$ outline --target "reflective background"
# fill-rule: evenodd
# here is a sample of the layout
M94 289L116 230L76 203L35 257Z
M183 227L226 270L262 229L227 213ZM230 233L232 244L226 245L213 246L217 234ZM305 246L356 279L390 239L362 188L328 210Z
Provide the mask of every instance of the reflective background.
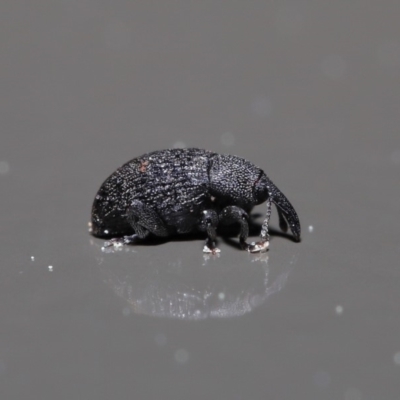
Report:
M400 133L400 34L398 1L338 1L226 2L150 1L146 2L77 0L51 1L6 0L0 4L0 188L0 397L6 399L338 399L351 400L400 398L400 266L399 259ZM252 255L238 250L236 239L219 241L220 257L203 256L201 238L187 238L102 252L102 241L87 234L91 203L101 182L121 164L152 149L192 146L243 156L263 168L296 207L304 229L300 245L280 234L275 209L271 223L276 230L267 255ZM265 205L255 211L265 213Z

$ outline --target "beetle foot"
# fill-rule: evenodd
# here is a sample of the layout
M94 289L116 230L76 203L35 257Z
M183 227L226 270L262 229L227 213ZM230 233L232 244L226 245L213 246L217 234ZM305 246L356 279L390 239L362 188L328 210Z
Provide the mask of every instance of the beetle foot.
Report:
M240 246L242 250L250 251L249 248L250 250L251 245L246 242L247 241L241 240L240 241Z
M269 245L269 241L261 241L257 242L253 242L248 246L247 251L251 253L256 253L261 252L259 253L266 252L268 249Z
M129 236L125 236L121 238L113 238L108 241L104 242L104 243L103 247L106 248L110 247L119 248L126 244L131 244L135 242L136 242L137 236L136 234Z
M104 248L115 247L117 248L122 246L123 244L123 238L114 238L107 241L105 241L103 245Z
M204 254L205 253L209 253L213 255L215 255L219 253L220 253L220 249L215 247L213 248L211 248L206 245L205 245L203 249Z

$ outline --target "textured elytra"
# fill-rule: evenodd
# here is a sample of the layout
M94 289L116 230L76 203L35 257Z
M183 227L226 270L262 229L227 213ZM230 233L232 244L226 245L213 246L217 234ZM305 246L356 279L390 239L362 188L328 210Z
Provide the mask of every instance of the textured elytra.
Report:
M281 228L285 230L287 220L296 240L300 239L300 225L298 217L291 204L260 168L246 160L236 156L219 154L200 149L171 149L147 153L128 162L119 168L103 183L95 197L92 209L92 232L94 236L118 238L125 236L124 243L147 237L150 233L157 236L168 236L202 230L208 234L207 245L209 251L218 251L215 247L216 231L218 224L229 224L237 222L241 225L240 239L242 247L250 251L264 251L268 246L268 223L270 211L264 221L260 242L256 245L247 245L246 240L248 233L248 214L255 205L267 201L267 210L271 203L277 204Z

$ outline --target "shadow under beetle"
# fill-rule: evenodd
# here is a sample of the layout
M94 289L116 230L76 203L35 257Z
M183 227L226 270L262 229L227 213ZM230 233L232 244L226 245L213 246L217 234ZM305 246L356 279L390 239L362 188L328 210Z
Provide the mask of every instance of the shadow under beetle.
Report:
M203 252L216 253L220 251L216 246L216 230L218 225L240 224L240 243L242 248L250 252L265 252L269 245L268 227L272 203L277 206L280 228L285 232L290 227L296 241L300 241L301 230L298 215L288 200L259 167L246 160L232 155L223 155L200 149L190 148L154 151L133 159L119 168L103 183L94 199L91 217L91 232L95 237L112 238L105 246L119 245L133 243L145 238L150 234L161 237L165 237L199 231L206 232L207 237ZM249 229L249 213L254 206L264 202L267 206L267 212L261 228L260 241L249 244L246 241Z

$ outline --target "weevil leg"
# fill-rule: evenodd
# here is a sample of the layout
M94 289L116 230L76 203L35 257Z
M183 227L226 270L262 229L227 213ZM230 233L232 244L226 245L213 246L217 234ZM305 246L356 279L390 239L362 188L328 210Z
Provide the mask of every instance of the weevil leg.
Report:
M108 241L104 242L104 243L103 247L107 248L112 246L117 247L121 246L125 244L133 244L137 242L139 238L139 237L135 232L135 234L128 236L124 236L120 238L113 238Z
M203 213L201 222L200 227L201 230L205 230L207 234L207 237L205 245L203 249L203 253L211 253L215 255L221 251L216 246L216 231L218 224L218 216L215 210L204 210Z
M134 200L128 210L127 215L128 222L129 222L135 231L138 238L143 239L150 233L154 234L156 236L164 237L168 236L170 232L168 230L165 224L161 218L155 210L138 200Z
M240 223L240 232L239 236L241 248L245 250L249 250L250 246L246 241L248 237L249 231L249 226L248 222L249 218L247 213L241 208L237 206L226 206L221 212L219 216L220 218L220 222L226 225L229 225L235 223Z
M252 242L247 250L252 253L261 252L266 252L269 246L269 232L268 234L270 215L271 217L272 206L272 202L269 198L266 203L267 209L266 215L262 224L261 232L260 237L261 240L258 242Z
M136 232L132 235L119 238L114 238L104 243L104 247L108 247L112 246L117 247L127 244L131 244L136 243L140 240L144 239L151 233L156 236L167 237L169 233L164 223L157 213L151 208L144 205L141 201L135 200L132 203L127 212L127 219L129 223Z

